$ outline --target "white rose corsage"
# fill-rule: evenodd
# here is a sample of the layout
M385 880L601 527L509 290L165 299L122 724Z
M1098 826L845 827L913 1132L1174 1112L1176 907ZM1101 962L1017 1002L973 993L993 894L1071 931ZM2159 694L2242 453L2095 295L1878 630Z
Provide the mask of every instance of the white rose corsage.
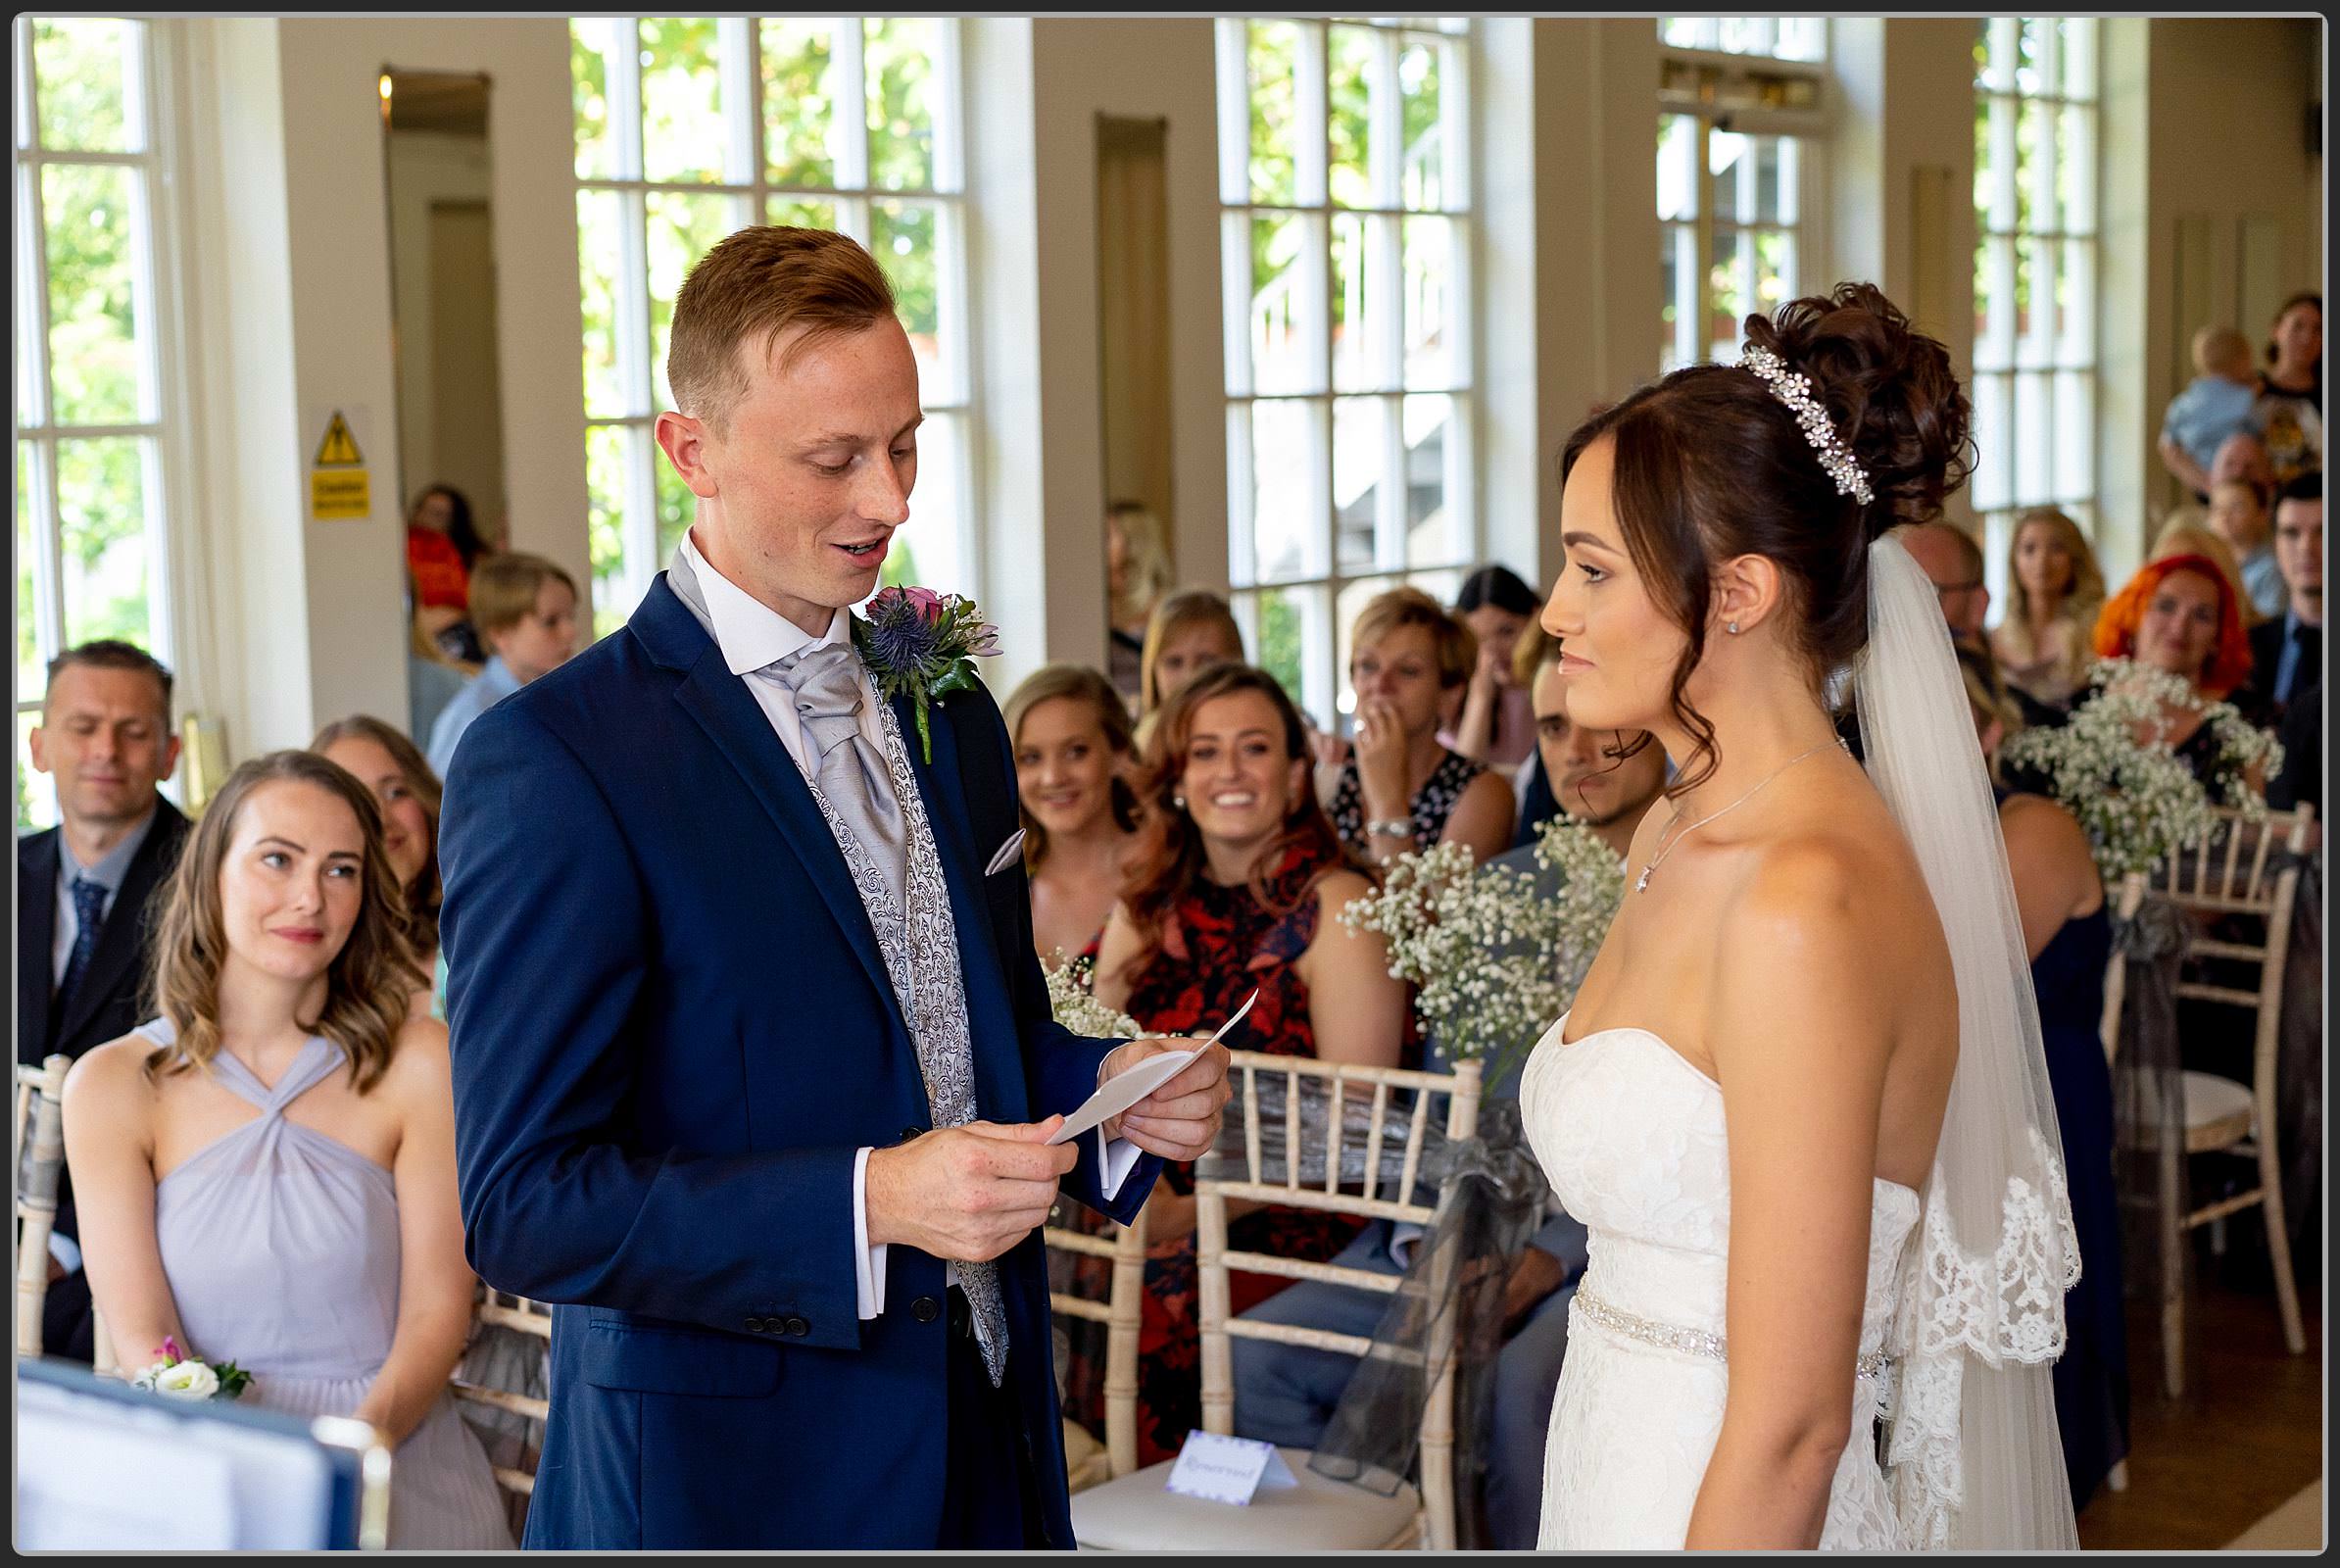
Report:
M250 1374L229 1361L215 1365L182 1353L173 1337L167 1336L163 1345L154 1351L157 1359L131 1379L132 1387L171 1397L185 1399L237 1398L251 1382Z

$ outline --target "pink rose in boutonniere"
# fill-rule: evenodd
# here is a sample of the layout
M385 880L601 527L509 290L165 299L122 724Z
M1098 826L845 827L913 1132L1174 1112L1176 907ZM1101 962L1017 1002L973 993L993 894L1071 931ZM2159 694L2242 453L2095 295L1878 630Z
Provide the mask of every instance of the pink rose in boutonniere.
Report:
M911 697L923 760L932 762L928 706L952 693L973 689L978 679L972 660L999 653L996 628L982 619L973 602L959 595L942 595L923 587L893 587L882 590L869 602L866 617L853 617L853 639L885 701L903 695Z

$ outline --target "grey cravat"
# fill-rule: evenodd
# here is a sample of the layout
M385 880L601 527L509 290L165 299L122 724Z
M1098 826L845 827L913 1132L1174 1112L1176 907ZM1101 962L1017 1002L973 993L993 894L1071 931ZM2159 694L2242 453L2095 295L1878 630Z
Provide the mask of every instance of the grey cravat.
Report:
M859 659L850 644L832 641L804 650L755 672L787 688L811 748L806 762L824 797L871 857L899 911L905 911L906 832L883 755L861 732L859 715L867 695Z

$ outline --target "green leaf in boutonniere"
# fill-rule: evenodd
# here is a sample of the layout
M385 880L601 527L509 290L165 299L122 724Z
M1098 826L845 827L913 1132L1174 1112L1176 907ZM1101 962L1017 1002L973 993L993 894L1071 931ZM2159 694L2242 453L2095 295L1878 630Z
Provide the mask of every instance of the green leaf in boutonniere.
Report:
M882 590L869 603L867 615L853 621L853 637L885 701L909 696L924 761L932 762L929 705L952 693L971 690L978 682L972 659L997 655L997 629L981 619L972 602L958 595L941 595L919 587L893 587Z

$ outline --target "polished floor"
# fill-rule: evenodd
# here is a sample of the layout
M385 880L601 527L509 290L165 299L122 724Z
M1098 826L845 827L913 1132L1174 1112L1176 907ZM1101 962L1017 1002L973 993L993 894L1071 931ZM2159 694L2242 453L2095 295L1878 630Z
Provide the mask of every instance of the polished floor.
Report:
M2285 1348L2272 1293L2221 1284L2203 1271L2189 1304L2187 1389L2175 1401L2162 1388L2158 1311L2151 1300L2131 1300L2129 1318L2132 1405L2128 1491L2118 1494L2100 1491L2078 1516L2078 1534L2083 1549L2216 1549L2225 1547L2323 1477L2324 1341L2321 1297L2313 1278L2301 1281L2308 1351L2295 1358Z

